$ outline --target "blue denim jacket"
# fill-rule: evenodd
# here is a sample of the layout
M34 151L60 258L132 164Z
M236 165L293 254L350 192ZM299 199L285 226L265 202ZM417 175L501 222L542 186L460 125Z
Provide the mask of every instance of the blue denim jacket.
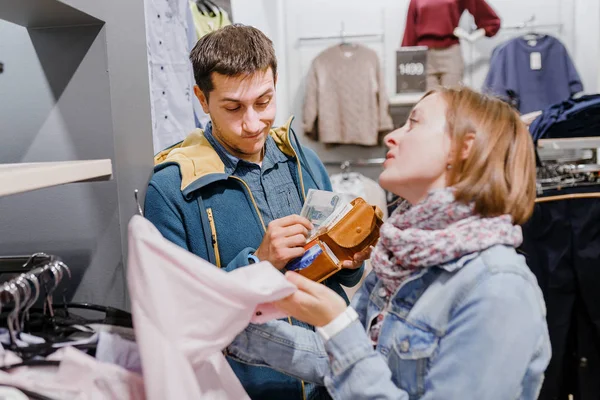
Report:
M365 329L385 306L383 285L374 273L370 274L351 302L360 318L324 344L316 333L276 321L261 325L249 325L227 349L229 355L246 363L269 366L307 381L325 385L334 399L464 399L507 400L520 399L533 400L537 398L551 353L543 298L535 278L520 255L511 247L495 246L487 250L463 257L457 261L417 272L403 283L393 296L390 311L383 322L377 346L374 350Z

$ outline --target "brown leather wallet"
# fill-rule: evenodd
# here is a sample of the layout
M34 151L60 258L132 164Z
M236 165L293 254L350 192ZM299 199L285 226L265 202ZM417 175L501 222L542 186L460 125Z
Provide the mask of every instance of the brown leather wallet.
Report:
M355 254L360 252L375 244L379 238L379 230L383 222L382 218L383 214L379 207L369 205L363 198L357 198L352 201L352 209L339 221L325 232L318 235L305 246L306 251L313 246L320 246L322 251L309 266L297 272L315 282L321 282L341 270L342 261L352 260Z

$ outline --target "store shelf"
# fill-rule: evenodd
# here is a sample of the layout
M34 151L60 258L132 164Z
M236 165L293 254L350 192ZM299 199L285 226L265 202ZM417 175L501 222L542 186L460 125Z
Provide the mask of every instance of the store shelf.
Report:
M422 97L426 93L408 93L404 94L399 94L392 96L389 100L389 105L404 105L411 106L417 103Z
M30 28L64 27L69 26L97 24L102 24L102 21L62 2L58 0L0 0L0 18L7 21Z
M112 162L108 159L94 160L38 163L0 164L0 197L59 185L78 182L108 180L112 178Z
M556 150L571 149L589 149L600 148L600 137L580 137L576 138L552 139L540 139L538 142L538 147Z

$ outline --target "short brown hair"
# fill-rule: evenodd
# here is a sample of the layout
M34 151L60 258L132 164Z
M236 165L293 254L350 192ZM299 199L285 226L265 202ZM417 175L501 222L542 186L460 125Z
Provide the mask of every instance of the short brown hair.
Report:
M498 99L483 95L467 88L442 88L429 93L440 93L447 105L447 129L452 141L452 148L456 150L462 148L466 135L470 133L476 134L470 154L462 161L460 151L456 151L448 177L448 184L456 189L455 195L457 200L465 203L474 202L476 212L486 218L510 213L515 224L523 224L532 214L536 195L535 182L535 158L533 142L527 128L516 111L506 103Z
M208 99L210 93L214 88L211 76L213 72L228 76L250 75L258 71L265 70L270 67L275 78L277 74L277 62L272 41L261 31L253 27L240 24L233 24L207 34L200 39L190 53L190 57L193 67L194 76L196 83Z

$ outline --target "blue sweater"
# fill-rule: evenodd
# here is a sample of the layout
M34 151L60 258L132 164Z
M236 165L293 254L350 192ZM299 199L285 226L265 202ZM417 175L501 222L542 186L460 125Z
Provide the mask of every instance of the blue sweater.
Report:
M483 87L484 91L498 96L514 105L522 114L544 109L551 105L566 100L574 94L584 91L581 80L573 63L564 45L557 38L547 35L530 42L520 37L511 40L499 46L494 50L490 63L490 68Z
M182 142L158 154L155 159L156 168L147 191L145 203L145 215L159 230L165 238L195 254L228 271L248 265L248 255L254 252L261 242L266 229L261 222L252 193L241 179L226 174L222 161L203 135L202 130L196 130ZM282 153L289 157L288 166L300 195L303 200L309 189L332 190L327 172L315 153L311 150L300 146L292 130L290 121L284 126L270 132ZM228 359L234 371L252 399L301 399L315 389L311 386L306 387L301 381L271 369L247 365ZM359 282L363 271L362 267L357 270L343 270L323 282L348 301L341 285L352 287ZM289 323L313 328L291 318Z

